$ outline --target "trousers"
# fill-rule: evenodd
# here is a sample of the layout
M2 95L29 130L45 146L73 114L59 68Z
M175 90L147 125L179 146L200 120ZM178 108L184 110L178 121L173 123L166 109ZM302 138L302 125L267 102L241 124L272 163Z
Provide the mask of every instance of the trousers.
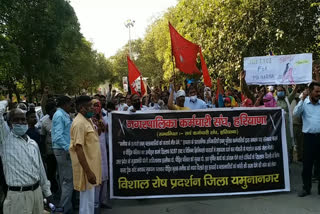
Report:
M306 191L310 191L312 186L312 171L315 161L319 162L320 160L320 134L312 134L306 133L305 132L304 137L303 162L303 168L302 173L303 187Z
M73 189L73 178L72 165L70 157L69 152L61 149L53 149L54 154L57 162L59 177L59 181L61 189L61 193L60 202L59 206L64 208L64 213L68 214L69 213L73 213L72 201Z
M95 206L95 188L92 188L85 191L81 191L80 194L80 201L79 214L94 214Z
M7 196L4 202L3 208L4 214L42 214L44 209L43 204L43 197L41 189L39 186L36 190L32 191L26 191L22 192L16 191L8 191Z

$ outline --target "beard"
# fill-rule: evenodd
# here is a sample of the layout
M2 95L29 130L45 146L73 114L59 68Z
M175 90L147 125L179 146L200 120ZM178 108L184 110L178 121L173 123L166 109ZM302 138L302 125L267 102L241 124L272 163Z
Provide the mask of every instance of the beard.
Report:
M141 103L139 102L131 104L133 105L133 106L136 110L140 110L141 108Z

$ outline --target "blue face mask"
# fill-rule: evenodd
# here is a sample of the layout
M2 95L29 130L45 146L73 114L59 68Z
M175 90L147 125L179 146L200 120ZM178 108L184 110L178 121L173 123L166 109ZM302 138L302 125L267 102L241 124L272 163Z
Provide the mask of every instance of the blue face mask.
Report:
M87 112L85 116L87 118L92 118L94 116L94 112Z
M284 98L285 96L285 92L284 91L281 91L277 92L277 97L280 98Z
M23 136L27 131L28 129L28 125L26 124L12 124L12 132L17 135L19 136Z

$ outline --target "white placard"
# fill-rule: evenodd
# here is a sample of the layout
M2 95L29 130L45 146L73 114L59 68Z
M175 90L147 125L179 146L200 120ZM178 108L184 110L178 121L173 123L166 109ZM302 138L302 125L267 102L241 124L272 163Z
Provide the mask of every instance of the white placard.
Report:
M311 52L306 54L283 55L273 56L249 57L244 58L244 69L246 72L246 83L249 85L280 85L303 84L310 83L312 80L312 56Z

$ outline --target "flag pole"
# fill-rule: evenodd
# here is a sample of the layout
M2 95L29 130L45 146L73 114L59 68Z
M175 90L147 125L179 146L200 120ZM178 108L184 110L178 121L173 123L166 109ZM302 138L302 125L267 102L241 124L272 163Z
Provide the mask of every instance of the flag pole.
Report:
M175 85L175 78L176 80L175 68L174 63L173 54L171 51L172 68L173 69L174 83L174 87Z

